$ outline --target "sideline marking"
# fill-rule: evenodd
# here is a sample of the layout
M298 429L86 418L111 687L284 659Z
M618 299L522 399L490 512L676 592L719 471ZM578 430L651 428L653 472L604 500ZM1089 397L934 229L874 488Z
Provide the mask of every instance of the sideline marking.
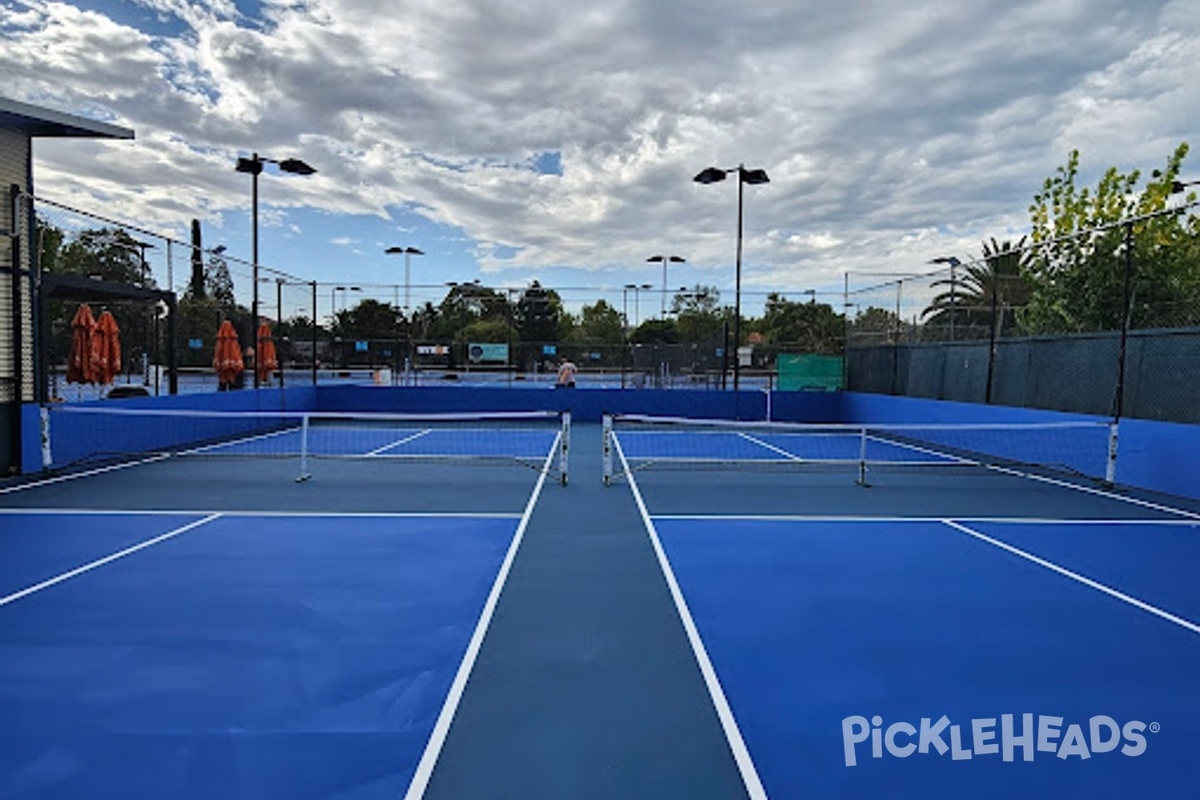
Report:
M1125 502L1163 512L1200 520L1200 514L1136 498L1124 496L1107 490L1099 489L1045 476L1036 475L1005 467L990 464L989 469L1002 473L1050 484Z
M480 649L530 518L557 452L561 435L559 431L554 440L516 530L509 548L501 565L486 602L420 760L404 796L404 800L419 800L425 793Z
M382 512L339 512L251 510L175 509L111 509L77 508L7 507L0 507L0 515L63 515L106 516L118 515L141 516L201 516L213 514L232 518L247 517L348 518L442 518L517 519L521 517L521 512L460 512L456 511Z
M878 523L943 523L949 518L941 516L901 516L754 514L655 514L652 519L679 521L724 521ZM953 521L972 524L979 523L1029 525L1042 524L1065 525L1102 525L1111 526L1134 525L1184 527L1200 527L1200 519L1132 518L1064 518L1042 517L993 517L989 516L971 517L954 516Z
M168 459L169 455L159 455L151 457L93 469L30 482L7 487L0 488L0 494L5 494L95 475Z
M946 525L972 537L1036 564L1135 607L1178 625L1194 633L1200 634L1200 625L1166 611L1120 591L1007 543L993 538L960 523L947 519L941 521Z
M630 487L687 635L746 789L750 800L767 800L767 796L735 718L705 648L659 538L655 527L621 447L619 439L614 436L614 446L627 476Z
M0 597L0 606L4 605L102 566L177 536L221 517L218 512L206 517L104 557L62 574L4 597Z

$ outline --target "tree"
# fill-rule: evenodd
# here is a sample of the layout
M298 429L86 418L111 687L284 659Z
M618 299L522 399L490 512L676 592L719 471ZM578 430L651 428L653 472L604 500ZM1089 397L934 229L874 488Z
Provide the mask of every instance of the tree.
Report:
M214 300L227 314L232 317L237 306L234 291L234 286L227 263L219 253L210 253L209 260L204 276L204 294Z
M1195 214L1163 213L1189 148L1183 142L1168 159L1164 169L1153 171L1151 181L1139 192L1140 171L1124 174L1110 167L1094 190L1077 188L1079 151L1072 151L1066 164L1044 183L1029 209L1033 223L1032 241L1037 247L1025 270L1035 284L1024 321L1032 332L1068 332L1118 329L1122 326L1125 310L1126 245L1131 243L1133 312L1130 322L1135 328L1169 324L1173 309L1180 307L1200 308L1200 261L1196 260L1198 225Z
M678 335L683 342L690 343L704 342L719 334L722 330L724 319L719 307L720 294L716 287L705 286L698 284L690 290L675 294L671 306L671 313L675 316Z
M764 315L758 326L767 342L776 350L798 350L805 353L837 355L842 352L844 321L828 304L812 302L791 302L778 293L769 293L764 308Z
M595 304L582 306L579 323L571 340L583 343L620 346L624 340L622 317L619 310L609 304L603 299L599 299Z
M201 226L200 220L194 218L191 222L191 251L190 255L191 273L189 284L188 293L195 297L204 298L205 288Z
M894 343L904 338L911 328L910 324L905 322L892 311L873 306L857 311L854 318L847 321L848 337L858 340L860 345Z
M934 281L932 287L950 287L935 296L922 313L922 321L927 330L937 330L937 335L928 338L950 338L940 333L954 329L956 339L986 335L993 324L997 324L996 332L1002 334L1011 333L1017 328L1019 315L1029 303L1032 293L1032 284L1025 274L1030 251L1025 248L1026 237L1018 241L998 243L994 238L982 244L982 262L956 263L951 276Z
M513 319L521 342L539 343L556 341L559 317L562 312L562 301L558 294L552 290L545 290L536 279L522 293L513 310Z

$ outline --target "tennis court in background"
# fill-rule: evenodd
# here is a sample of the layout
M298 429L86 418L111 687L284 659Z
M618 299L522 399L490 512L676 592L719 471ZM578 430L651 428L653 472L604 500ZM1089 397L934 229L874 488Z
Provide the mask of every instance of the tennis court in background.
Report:
M448 415L185 413L104 416L124 431L119 461L101 420L63 410L76 437L49 446L79 463L61 476L0 491L0 797L576 798L1190 797L1197 778L1200 604L1193 566L1200 555L1200 504L1105 489L1111 432L1104 426L803 426L643 419L574 425L555 414Z

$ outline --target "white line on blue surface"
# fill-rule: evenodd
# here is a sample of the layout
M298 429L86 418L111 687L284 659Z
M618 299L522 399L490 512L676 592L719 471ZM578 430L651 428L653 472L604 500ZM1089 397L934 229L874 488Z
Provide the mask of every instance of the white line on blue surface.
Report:
M133 461L120 463L78 472L71 473L26 483L0 488L0 494L13 493L38 487L77 479L142 465L168 459L168 455L157 455Z
M614 436L614 445L660 565L713 703L750 800L767 800L767 795L719 680L667 557L633 474L629 467L619 441Z
M374 456L393 448L401 446L432 432L432 429L425 429L388 444L384 446L368 452L364 455L369 456Z
M221 514L213 514L179 527L153 538L124 549L14 593L0 598L0 606L6 605L14 601L68 580L107 564L180 535L221 517Z
M1128 604L1180 626L1194 633L1200 634L1200 625L1178 616L1118 590L1021 549L992 537L952 520L943 520L944 524L974 538L1001 549Z
M561 432L555 438L521 517L512 541L499 570L467 648L403 800L419 800L425 793L477 657L531 516L557 453Z
M242 517L334 518L467 518L490 519L519 519L523 514L516 512L463 512L451 511L445 512L431 511L409 512L356 512L276 511L263 509L249 510L183 509L117 509L71 508L7 507L0 509L0 515L89 515L174 516L201 516L215 514L233 518Z
M816 522L861 523L940 523L948 519L943 516L897 516L750 514L656 514L651 517L655 520L707 521ZM955 521L971 524L980 523L1027 525L1104 525L1108 526L1139 525L1185 527L1200 527L1200 519L1175 518L1079 518L1025 517L998 517L988 516L970 517L954 516Z

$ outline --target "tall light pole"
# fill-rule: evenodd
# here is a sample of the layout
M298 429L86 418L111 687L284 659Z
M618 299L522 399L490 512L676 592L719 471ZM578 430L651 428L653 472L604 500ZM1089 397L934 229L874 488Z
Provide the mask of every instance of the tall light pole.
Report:
M424 255L424 252L418 248L409 246L407 247L392 246L383 251L388 254L403 254L405 258L405 271L404 275L405 281L404 285L405 289L403 311L407 314L410 308L410 257L413 255Z
M956 287L957 283L956 270L962 263L957 257L951 256L933 258L929 263L934 264L947 264L950 269L950 297L949 322L950 340L954 342L955 338L956 306Z
M769 183L769 178L764 169L747 169L742 163L736 167L728 169L713 167L706 168L695 176L693 180L698 183L707 184L723 181L729 173L737 172L738 176L738 192L737 237L735 279L734 390L738 391L740 374L740 359L739 355L741 318L740 308L742 247L743 237L743 189L745 184L755 185Z
M250 159L239 157L235 167L236 171L250 174L252 178L252 270L253 295L251 311L252 317L250 340L255 340L258 323L259 290L258 218L258 176L262 173L265 163L275 163L282 172L303 175L311 175L316 173L316 169L299 159L291 159L277 160L264 157L255 152ZM258 389L260 384L255 363L250 366L254 374L254 387Z
M393 246L387 248L384 252L388 254L404 254L404 302L402 315L405 320L406 334L405 375L407 376L412 360L412 340L410 322L410 259L412 255L424 255L423 251L418 248L410 246L403 247Z
M634 292L635 300L635 316L634 329L640 324L639 303L640 291L653 288L651 284L645 284L625 284L623 294L623 306L625 303L625 293L631 290ZM628 321L626 317L626 325Z
M660 319L665 319L667 287L667 268L669 263L686 263L686 259L676 255L667 256L663 255L656 255L645 259L649 263L662 263L663 276L662 279L662 292L660 314Z

